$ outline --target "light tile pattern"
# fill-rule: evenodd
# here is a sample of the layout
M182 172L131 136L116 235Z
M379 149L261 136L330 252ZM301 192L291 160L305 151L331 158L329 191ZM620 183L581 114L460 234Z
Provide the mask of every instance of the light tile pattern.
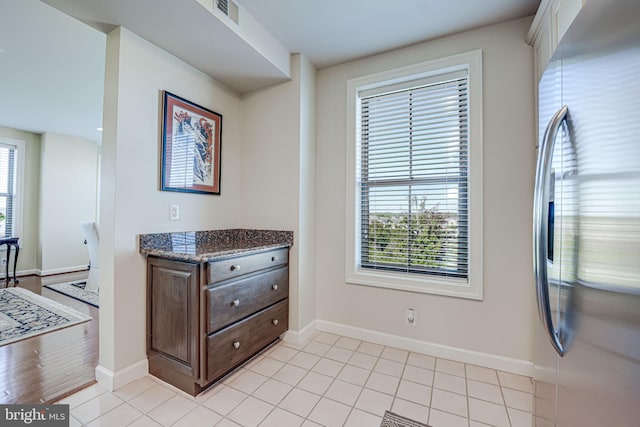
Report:
M194 398L149 375L110 393L97 384L59 401L71 405L71 426L108 426L247 427L378 427L386 409L435 427L480 426L532 427L534 399L531 378L416 353L328 333L319 332L308 342L297 344L281 342L267 349L217 384Z

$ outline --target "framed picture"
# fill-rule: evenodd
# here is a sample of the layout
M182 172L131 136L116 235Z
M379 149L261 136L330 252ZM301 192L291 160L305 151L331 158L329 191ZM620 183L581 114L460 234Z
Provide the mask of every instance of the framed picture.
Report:
M161 190L213 194L220 195L222 115L186 100L169 92L163 91L162 155Z

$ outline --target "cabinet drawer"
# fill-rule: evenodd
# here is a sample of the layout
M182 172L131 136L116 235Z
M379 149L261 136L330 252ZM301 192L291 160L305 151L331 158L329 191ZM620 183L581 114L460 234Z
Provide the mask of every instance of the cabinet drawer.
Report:
M214 261L210 262L208 267L209 271L209 284L225 280L266 268L288 264L288 248L279 249L250 255Z
M207 381L215 380L258 352L288 329L288 299L216 333L207 338Z
M207 311L207 333L211 333L283 299L288 297L288 267L283 267L276 270L271 270L265 273L248 277L220 286L211 288L206 291Z

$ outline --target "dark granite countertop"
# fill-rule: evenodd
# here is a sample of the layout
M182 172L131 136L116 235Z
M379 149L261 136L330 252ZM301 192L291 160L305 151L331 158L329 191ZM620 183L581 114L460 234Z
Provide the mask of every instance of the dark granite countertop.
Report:
M206 262L221 259L240 254L248 254L281 247L289 247L293 245L293 231L238 229L220 230L146 234L139 235L139 243L140 253L146 256L150 255L164 258L198 262Z

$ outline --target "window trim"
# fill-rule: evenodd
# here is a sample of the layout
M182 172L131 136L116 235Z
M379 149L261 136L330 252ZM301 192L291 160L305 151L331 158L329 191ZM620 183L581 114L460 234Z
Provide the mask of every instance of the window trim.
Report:
M15 167L16 169L16 184L14 200L13 229L12 237L22 237L23 225L24 220L23 216L24 210L24 193L25 165L26 149L25 142L22 140L6 137L0 137L0 144L5 145L14 146L16 151Z
M442 295L479 300L483 300L483 209L482 78L482 50L476 50L468 52L347 80L346 190L346 248L345 281L349 284L364 285L415 292ZM356 181L357 173L357 126L360 114L359 109L359 94L362 92L414 80L423 79L464 69L468 70L469 116L469 231L469 264L468 279L449 278L402 272L365 269L359 267L360 235L360 200L359 187Z

